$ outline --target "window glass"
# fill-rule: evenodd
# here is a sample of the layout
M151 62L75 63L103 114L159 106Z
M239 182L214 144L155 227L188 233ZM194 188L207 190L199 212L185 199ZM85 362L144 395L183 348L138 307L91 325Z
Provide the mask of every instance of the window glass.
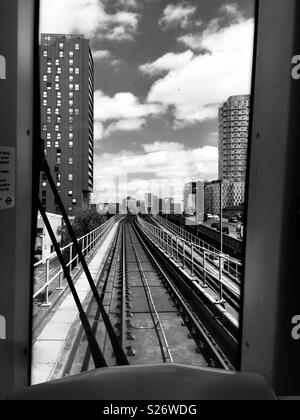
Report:
M130 299L124 302L121 295L108 295L108 287L103 290L108 315L130 363L134 365L172 363L230 370L239 369L243 280L245 227L245 203L249 136L254 29L254 0L225 1L215 0L163 1L93 1L93 16L104 16L105 24L98 19L90 19L87 26L82 22L90 10L89 2L82 0L79 15L73 1L41 2L40 80L41 84L41 138L45 145L49 166L64 206L79 238L103 224L116 223L112 238L105 252L101 241L87 255L88 265L100 251L104 269L98 284L108 286L107 277L116 291L120 285L119 271L126 274L124 281L130 285ZM67 300L71 313L78 314L76 308L56 257L46 265L54 244L47 238L37 238L37 245L45 247L35 268L33 307L33 344L32 383L45 382L95 369L93 358L79 318L65 319L59 308ZM78 266L69 236L62 224L61 212L46 180L42 178L40 195L74 280L78 280ZM81 298L87 302L87 315L109 366L114 366L116 362L104 327L92 313L95 303L87 294ZM171 293L164 283L157 262L165 273L176 293ZM119 325L125 315L128 330L123 338ZM165 270L169 263L176 276ZM52 337L59 337L59 351ZM122 261L117 255L126 255L124 266ZM59 318L59 325L52 321Z

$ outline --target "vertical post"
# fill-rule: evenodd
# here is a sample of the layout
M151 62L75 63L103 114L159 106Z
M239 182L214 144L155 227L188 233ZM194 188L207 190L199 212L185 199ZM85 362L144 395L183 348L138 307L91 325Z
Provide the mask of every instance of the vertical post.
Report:
M71 243L70 246L70 257L69 264L70 276L72 272L72 268L73 252L73 248L72 250L73 246L73 243Z
M63 290L62 283L63 275L62 271L62 267L60 263L59 265L59 272L58 281L59 285L58 283L58 288L56 290L60 291Z
M192 243L191 248L191 274L193 277L194 273L194 246Z
M49 258L47 258L46 263L45 283L46 284L45 293L45 300L43 304L40 306L48 308L52 305L49 302L49 289L50 271L50 263Z
M221 255L223 252L223 182L221 178L220 180L220 249Z
M183 242L183 248L182 246L183 252L182 251L183 259L183 268L184 270L186 266L185 261L186 263L185 258L185 242Z
M206 280L206 252L204 249L203 256L203 287L205 288L207 287Z
M218 303L224 303L223 296L223 257L224 256L220 255L219 260L220 267L219 268L219 273L220 291L220 302Z
M56 290L58 291L62 291L63 289L62 284L63 276L62 267L59 261L59 265L58 267L59 271L58 280L58 286ZM61 244L63 243L62 241Z
M179 247L178 240L178 236L176 236L176 259L178 263L179 257Z

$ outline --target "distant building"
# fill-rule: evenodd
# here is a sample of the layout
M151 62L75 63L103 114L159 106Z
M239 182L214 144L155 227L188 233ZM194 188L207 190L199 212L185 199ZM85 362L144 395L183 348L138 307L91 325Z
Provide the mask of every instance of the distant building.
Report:
M163 215L170 214L174 215L174 208L175 210L174 202L174 198L164 198L159 200L159 213Z
M43 260L49 257L55 250L49 234L45 226L45 225L43 220L39 212L37 223L37 234L35 248L35 255L39 260ZM62 239L62 216L54 214L47 213L47 216L58 243L60 244Z
M191 182L185 185L184 194L184 211L186 216L195 216L195 223L202 223L204 219L205 207L205 198L204 193L205 181L198 181L196 182Z
M54 179L67 212L71 216L75 214L77 210L89 207L91 194L93 190L94 164L94 135L93 131L94 119L94 64L89 41L81 35L42 34L40 49L41 123L41 137L44 141L47 159ZM45 177L42 177L40 186L42 203L47 212L60 213L59 209Z
M144 201L140 201L140 205L139 208L140 212L142 215L146 215L147 213L145 203Z
M246 181L247 165L248 140L250 113L250 95L231 96L223 105L219 110L219 179L240 183Z
M243 204L245 200L245 182L231 182L226 180L222 182L222 208L233 206L239 206ZM205 183L205 214L220 214L220 181L212 181L214 182Z
M238 206L244 203L245 197L245 185L247 173L247 164L248 144L250 113L250 95L231 96L219 110L219 179L223 179L223 207L234 206ZM211 185L206 187L206 213L220 213L220 198L218 188L213 182Z
M174 214L177 215L181 215L182 213L182 205L179 203L174 203Z
M97 205L97 209L99 213L103 215L108 213L109 205L108 203L101 203Z
M140 210L140 202L134 198L133 198L130 196L123 200L123 211L128 214L135 215L139 214Z
M145 196L145 206L147 214L151 214L153 206L153 194L149 193L146 193Z
M159 214L160 208L160 199L156 196L151 193L146 193L145 196L145 203L146 213L149 214Z

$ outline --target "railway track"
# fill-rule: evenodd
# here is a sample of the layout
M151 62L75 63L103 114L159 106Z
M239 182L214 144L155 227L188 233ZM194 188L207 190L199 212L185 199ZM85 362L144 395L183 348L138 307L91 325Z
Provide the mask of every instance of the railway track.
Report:
M121 223L105 265L97 284L101 299L114 327L120 343L125 350L130 364L137 365L164 363L177 363L232 370L233 366L230 360L217 343L195 309L195 300L192 305L188 297L174 281L174 276L166 271L164 261L155 253L134 222L134 218L128 217ZM75 339L69 360L64 372L64 376L76 374L94 369L94 367L84 332L80 329ZM116 366L116 360L98 308L95 302L92 298L88 308L88 316L94 332L108 366Z

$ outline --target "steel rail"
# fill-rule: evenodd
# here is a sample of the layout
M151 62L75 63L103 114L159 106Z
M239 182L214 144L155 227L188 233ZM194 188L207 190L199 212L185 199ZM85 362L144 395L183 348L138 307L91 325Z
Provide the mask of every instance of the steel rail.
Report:
M180 302L180 304L188 316L194 327L198 331L208 347L210 351L216 359L218 363L219 367L229 371L234 369L233 365L220 347L195 313L187 301L183 296L181 292L178 287L174 285L165 272L165 268L160 264L158 260L153 254L149 246L145 242L138 231L140 229L136 223L134 229L137 235L145 250L148 254L162 277L165 284L167 284L168 288L171 289L171 294L175 295L176 299Z
M115 352L116 357L118 365L129 365L129 363L125 353L119 342L109 317L106 312L93 279L90 272L86 261L81 250L69 219L65 209L60 195L57 190L56 185L53 179L49 165L44 156L43 158L42 163L42 169L45 174L47 178L52 191L60 209L61 213L63 217L70 235L72 242L73 242L80 261L87 278L89 284L101 313L102 317ZM61 252L59 249L57 251Z
M153 318L153 314L151 308L151 306L153 310L157 320L156 324L153 319L153 322L159 338L159 330L161 333L163 342L167 352L167 358L165 354L163 354L165 363L169 358L170 363L174 363L169 344L165 334L164 329L162 324L155 304L153 298L149 284L145 275L139 255L135 244L133 240L132 234L128 228L129 235L138 265L139 270L142 280L147 299L150 310L150 313ZM138 241L140 239L137 237Z

